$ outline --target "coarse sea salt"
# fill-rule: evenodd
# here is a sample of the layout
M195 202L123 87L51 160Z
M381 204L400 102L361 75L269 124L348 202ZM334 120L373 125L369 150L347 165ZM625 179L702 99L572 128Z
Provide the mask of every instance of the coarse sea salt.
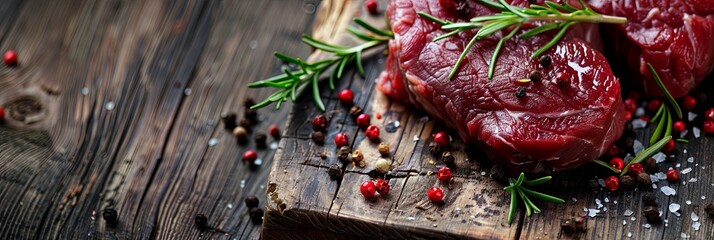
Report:
M695 221L699 221L699 217L695 212L691 212L691 215L690 216L692 221L697 222Z
M699 231L701 225L700 222L697 221L697 222L692 223L692 227L694 230Z
M666 155L664 153L660 152L659 152L651 157L656 160L656 163L660 163L665 161L666 159Z
M695 138L699 138L701 133L701 130L697 127L693 127L692 130L693 134Z
M635 140L633 146L633 148L635 155L639 154L639 153L645 149L645 148L642 143L638 140Z
M689 200L688 199L685 203L688 205L691 205L692 202Z
M664 186L660 188L660 189L662 193L668 196L676 195L676 190L668 186Z
M688 168L690 167L683 169L681 172L681 174L687 174L691 172L692 170L692 168Z
M694 120L697 116L697 114L692 112L688 112L688 119L690 122Z
M659 172L655 173L655 176L660 180L662 180L667 179L666 174L662 172Z
M628 209L626 209L624 213L624 216L631 216L634 212Z
M601 210L595 209L587 209L588 215L589 217L594 218L600 211Z
M631 122L634 129L638 129L645 128L647 124L647 122L639 118L637 118Z
M215 138L211 138L210 140L209 138L208 145L209 146L214 146L218 144L219 142L219 140Z
M668 207L669 211L676 214L679 212L677 212L680 208L681 207L680 204L675 203L671 203Z
M697 182L697 178L691 178L687 181L690 182Z
M685 138L688 133L688 130L685 129L684 131L680 132L680 138Z
M694 157L689 157L688 159L687 157L687 162L691 163L694 162Z

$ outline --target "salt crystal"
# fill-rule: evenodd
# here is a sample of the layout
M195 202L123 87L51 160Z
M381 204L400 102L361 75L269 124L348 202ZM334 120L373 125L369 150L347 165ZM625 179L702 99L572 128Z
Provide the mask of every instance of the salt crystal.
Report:
M637 118L631 122L634 129L638 129L645 128L647 124L647 122L639 118Z
M215 138L211 138L210 140L209 138L208 146L214 146L218 144L219 142L219 140Z
M693 127L692 130L693 134L695 138L699 138L701 133L701 130L697 127Z
M691 163L694 162L694 157L689 157L687 160L687 162Z
M632 237L632 233L630 232L628 232L627 237L631 238Z
M416 134L413 138L413 141L416 142L420 140L419 136L417 135Z
M697 182L697 178L691 178L687 181L692 182Z
M657 172L656 174L655 172L655 176L659 179L657 180L662 180L667 179L667 177L665 173L661 172Z
M596 216L598 212L599 214L600 210L596 209L587 209L588 211L588 216L592 218Z
M626 209L624 213L624 216L631 216L634 212L628 209Z
M627 224L626 220L623 220L623 226Z
M680 168L681 166L680 162L679 164L678 162L676 165L676 168ZM673 157L674 157L674 156L673 155Z
M111 101L109 102L108 102L105 104L105 108L110 111L114 109L115 107L115 103Z
M633 216L629 219L634 222L635 220L636 222L636 217Z
M187 96L191 95L192 91L192 90L191 88L188 88L184 89L184 94Z
M652 226L648 223L643 225L642 226L648 229L652 228L650 227Z
M688 119L690 122L694 120L697 116L697 114L692 112L688 112Z
M480 174L483 176L487 175L486 174L485 170L484 172L483 170Z
M228 202L227 207L228 209L232 209L233 207L233 205L229 203Z
M656 163L660 163L665 161L666 159L666 155L664 153L660 152L659 152L651 157L656 160Z
M429 121L429 117L427 116L425 116L421 118L417 121L420 123L425 123Z
M408 220L412 220L412 221L416 219L415 217L407 217Z
M688 133L688 130L685 129L684 131L680 132L680 138L685 138Z
M687 153L687 149L685 149L684 148L683 153Z
M692 170L692 168L686 168L682 170L681 173L682 174L687 174L691 172Z
M394 121L394 126L398 128L400 125L400 121Z
M273 150L278 148L278 143L276 142L274 142L270 144L270 149L274 149Z
M601 202L601 200L597 198L596 197L595 202L597 205L602 205Z
M641 107L640 107L638 108L637 108L635 112L635 116L639 118L640 117L645 115L645 109Z
M240 188L244 188L245 186L246 180L241 180L240 183Z
M660 178L659 180L658 176L654 175L649 175L650 177L651 182L652 182L654 183L659 182Z
M668 196L675 195L676 195L676 190L668 186L664 186L660 189L661 191L661 192Z
M572 197L574 198L570 199L573 201L571 202L575 202L573 203L577 202L577 198Z
M688 199L685 203L688 205L691 205L692 202L689 200Z
M604 207L603 210L603 212L607 212L608 208L606 207Z
M653 189L657 189L657 185L653 183L652 186Z
M609 202L609 198L606 197L604 200L604 202L608 203Z
M88 95L89 91L88 88L85 87L81 89L81 94L85 96Z
M675 213L680 209L680 205L676 203L671 203L668 208L670 212Z
M687 233L683 232L681 232L680 237L683 238L689 238L689 235Z
M616 204L619 202L616 200L614 200L613 203Z
M691 216L690 214L691 220L695 222L699 220L699 216L694 212L691 212Z
M263 160L259 158L255 160L253 164L257 166L258 166L262 165L263 161Z
M605 179L598 179L598 183L601 187L605 187L604 180Z
M705 196L701 196L701 199L704 200L707 198Z
M700 222L697 221L697 222L692 223L692 227L694 230L699 231L701 225Z
M633 146L634 151L635 155L639 154L639 153L645 149L645 148L642 143L638 140L635 140Z
M249 48L251 49L255 49L257 47L258 43L256 40L253 40L249 42Z

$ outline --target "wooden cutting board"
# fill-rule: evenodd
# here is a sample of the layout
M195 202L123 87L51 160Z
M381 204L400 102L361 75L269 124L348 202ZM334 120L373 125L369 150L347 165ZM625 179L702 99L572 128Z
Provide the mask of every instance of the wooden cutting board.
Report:
M375 80L384 68L385 54L378 54L366 60L366 74L364 78L352 71L338 83L337 89L351 89L355 94L355 103L372 116L372 123L382 130L381 141L389 144L394 161L391 173L386 176L392 188L389 195L368 200L359 193L359 184L375 176L373 169L378 156L377 143L366 138L363 130L358 128L346 107L336 100L336 93L323 88L321 93L327 109L325 113L330 121L325 145L315 144L311 139L311 119L322 112L316 109L310 98L304 98L296 103L289 116L288 128L276 154L267 189L268 199L263 234L266 239L356 239L365 238L388 239L538 239L583 238L608 239L620 238L651 239L672 239L687 235L694 239L711 239L714 235L714 219L706 215L702 206L714 200L714 155L714 137L689 138L689 144L677 144L678 149L687 149L687 153L679 153L675 159L658 165L662 171L675 166L679 169L692 168L691 172L682 175L680 183L657 182L657 187L670 186L678 192L673 196L665 196L659 189L654 189L665 223L647 225L643 215L640 197L644 190L617 192L610 192L599 186L591 187L590 183L609 176L601 167L590 164L573 171L554 175L554 181L539 190L566 199L566 204L536 202L543 212L527 218L521 209L511 226L506 223L510 196L491 176L495 171L484 155L459 141L455 143L452 152L456 159L453 182L447 185L438 182L433 173L444 164L430 154L427 146L436 131L446 130L443 123L436 122L422 112L395 102L375 90ZM362 13L362 1L322 1L313 30L318 38L340 44L353 44L343 30L350 18L360 15L377 23L383 18ZM348 133L352 148L364 152L367 165L363 168L341 163L336 157L336 149L333 139L338 132ZM561 232L560 220L581 215L586 218L587 230L573 234ZM432 186L443 187L446 196L443 205L432 204L426 197L427 189ZM342 180L331 180L327 170L334 165L345 171ZM637 138L644 143L651 129L637 130ZM667 210L671 202L680 204L679 217ZM699 230L692 228L691 213L698 215L701 226ZM599 211L595 217L588 217L585 208ZM379 2L383 14L386 2ZM395 131L385 131L387 124ZM694 157L694 162L687 162L687 157ZM326 160L320 157L321 153L327 154ZM326 19L341 19L337 23ZM311 57L319 58L321 54L317 53Z

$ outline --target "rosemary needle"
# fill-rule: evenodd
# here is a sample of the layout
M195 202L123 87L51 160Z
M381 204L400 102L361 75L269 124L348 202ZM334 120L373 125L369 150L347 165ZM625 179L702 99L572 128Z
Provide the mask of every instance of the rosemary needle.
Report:
M519 197L524 204L527 216L531 216L532 213L540 213L542 210L533 203L530 197L532 197L546 201L557 203L564 203L564 200L553 196L528 189L523 186L532 186L542 184L552 179L551 175L532 180L527 180L524 173L521 173L517 179L508 179L509 185L503 189L511 192L511 201L509 207L509 213L507 219L508 224L511 224L515 215L515 213Z

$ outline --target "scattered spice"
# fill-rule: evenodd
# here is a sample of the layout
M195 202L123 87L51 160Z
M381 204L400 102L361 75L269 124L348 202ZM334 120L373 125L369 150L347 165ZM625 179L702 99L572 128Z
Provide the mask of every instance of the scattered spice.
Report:
M233 130L235 129L237 125L236 121L237 117L235 113L229 113L222 117L222 120L224 124L225 129L228 130Z
M311 136L313 141L318 144L323 144L325 139L325 134L323 132L319 131L316 131L311 134Z
M266 148L267 146L267 138L266 134L262 133L257 133L254 138L256 145L257 148L262 149Z
M278 125L276 124L271 124L268 129L268 132L273 138L278 139L281 137L280 129Z
M327 126L327 119L324 115L320 114L313 118L312 122L312 127L314 131L325 131Z
M259 199L254 195L248 195L244 200L244 202L249 209L254 207L258 207L259 203Z
M116 210L111 208L106 208L108 209L104 209L102 213L103 218L106 222L108 226L113 227L117 226L118 222L118 214Z
M354 118L356 118L363 113L363 109L360 107L355 105L350 108L349 114Z
M383 156L389 156L390 152L390 148L389 145L383 142L382 142L378 145L378 149L379 153Z
M247 143L248 139L248 133L246 129L244 127L238 126L233 129L233 134L236 139L239 142L237 143L243 144Z
M659 210L657 207L653 206L645 206L643 210L643 213L645 217L649 223L657 223L661 221L661 219L659 215Z
M522 86L519 86L517 89L515 94L517 98L522 98L526 96L526 88Z
M380 131L378 127L374 125L372 125L366 128L368 129L365 130L365 134L367 137L369 139L374 141L379 139Z
M341 167L339 165L335 164L332 164L328 170L328 174L331 180L338 180L342 179L343 175L343 171Z
M378 179L376 182L376 190L379 194L383 196L388 194L390 190L390 186L388 181L383 179Z
M647 189L651 188L652 183L649 174L643 172L637 175L637 181L639 186L645 189Z
M574 220L576 230L581 231L585 231L586 229L586 219L582 217L575 217Z
M704 208L705 211L710 217L714 217L714 203L707 203Z
M714 120L705 120L703 124L703 130L705 134L714 134Z
M656 159L655 159L651 157L644 161L644 165L645 169L648 173L653 173L657 171L658 169L656 164Z
M365 3L365 7L370 14L374 15L378 14L378 4L376 0L366 0Z
M376 190L376 185L371 181L364 181L360 186L360 191L365 198L369 199L373 197L374 197Z
M653 192L647 192L643 194L642 193L641 199L644 205L647 206L658 206L656 196Z
M652 112L656 112L660 107L661 104L661 100L659 99L652 99L647 105L647 109Z
M258 121L258 111L254 109L246 109L244 112L244 117L254 123L257 123Z
M541 71L537 70L534 70L530 73L529 78L532 82L540 82L542 79L543 73Z
M437 178L438 180L443 182L447 182L451 181L452 177L452 174L449 167L444 166L437 171Z
M571 234L575 232L575 226L574 219L562 219L560 224L561 228L561 232L562 231L566 233Z
M263 217L264 213L262 209L257 207L250 208L249 215L251 219L254 224L261 224L263 220Z
M201 229L207 229L208 227L208 220L206 215L202 214L196 214L194 220L195 224Z
M385 158L381 158L381 157L376 161L375 166L375 170L378 172L383 174L388 172L390 170L391 166L391 161Z
M246 162L252 164L254 163L258 156L256 151L250 150L249 150L244 153L242 158L244 162Z
M435 142L430 142L428 146L429 152L434 156L439 156L441 153L441 145Z
M610 165L614 168L618 170L622 170L623 169L625 164L624 163L623 159L622 159L618 157L615 157L610 160Z
M550 56L549 55L545 55L541 57L540 56L539 62L541 66L545 68L549 67L552 63L552 60Z
M352 105L353 103L353 101L354 95L352 91L348 89L343 89L345 90L340 91L339 95L338 93L338 98L343 104L348 105Z
M635 111L638 105L635 99L629 98L628 98L624 100L624 103L626 111L633 112Z
M343 146L347 146L349 144L349 140L347 134L342 132L337 134L336 134L334 138L335 143L338 148Z
M370 124L371 118L370 120L370 115L363 113L356 118L356 124L360 127L365 128L369 126Z
M327 157L327 152L323 151L319 153L319 155L321 159L325 160Z
M238 125L246 129L246 130L250 130L252 126L252 122L250 120L246 119L243 119L239 121Z
M340 161L345 162L349 161L349 157L351 150L350 148L346 146L342 146L337 152L337 157Z
M670 153L675 149L675 143L673 139L670 139L661 149L663 152Z
M427 195L428 197L431 202L437 203L442 201L444 196L443 192L440 188L436 187L432 187L428 190Z
M672 126L672 130L677 133L683 132L686 128L685 124L682 120L678 120L674 122Z
M635 186L635 181L631 176L627 175L624 175L620 177L620 182L623 188L628 189L633 189Z
M249 109L256 104L255 100L249 97L244 100L243 105L246 109Z
M362 154L360 150L354 150L352 154L352 161L355 166L364 167L366 166L366 164L364 160L364 155Z
M691 111L692 110L696 107L697 103L697 100L693 97L690 95L686 95L682 100L682 106L686 109Z
M639 174L644 172L644 167L639 163L631 163L628 167L628 173L632 175L639 175Z
M609 190L612 191L617 191L619 188L619 179L616 177L618 176L610 176L604 180L605 187Z
M455 157L452 155L450 151L444 151L441 156L441 161L447 164L450 164L454 162L455 161Z
M712 108L710 108L706 110L704 116L706 120L714 121L714 107Z
M7 50L4 54L4 59L3 57L4 63L8 66L16 66L18 62L18 57L17 53L13 50Z
M442 131L435 133L433 139L433 140L439 144L443 147L445 147L449 146L450 142L450 136L446 133Z
M676 182L679 181L679 173L676 169L672 168L669 168L666 172L666 176L668 181L672 182Z

